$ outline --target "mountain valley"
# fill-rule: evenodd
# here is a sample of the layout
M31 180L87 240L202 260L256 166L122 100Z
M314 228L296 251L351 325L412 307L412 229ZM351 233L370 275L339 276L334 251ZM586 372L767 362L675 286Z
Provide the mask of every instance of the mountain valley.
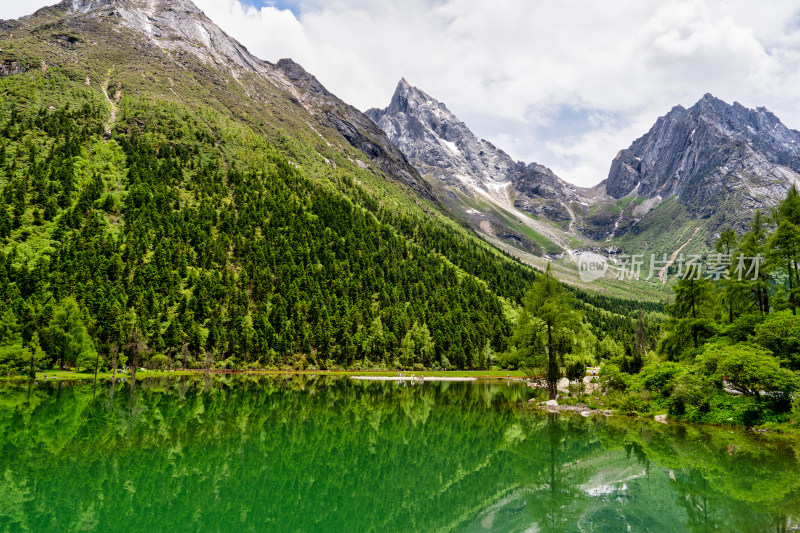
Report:
M669 255L678 250L706 254L718 234L729 226L742 233L758 208L766 214L785 197L792 184L798 184L800 133L789 129L764 107L754 110L728 104L708 94L688 110L677 105L629 148L621 151L611 163L608 178L589 190L567 183L542 164L517 162L490 142L477 137L442 103L401 79L387 109L370 109L365 113L377 123L439 195L449 212L491 243L541 268L549 260L561 265L560 275L574 284L581 283L573 276L576 254L588 250L608 256L613 262L618 253ZM657 281L648 285L657 289Z

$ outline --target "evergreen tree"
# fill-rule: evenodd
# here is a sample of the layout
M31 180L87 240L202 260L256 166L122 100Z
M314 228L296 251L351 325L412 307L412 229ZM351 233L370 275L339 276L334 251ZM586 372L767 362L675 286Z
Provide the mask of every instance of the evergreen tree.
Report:
M559 348L564 346L562 341L567 333L576 333L581 329L582 313L575 309L576 305L574 297L561 286L552 274L550 264L548 264L546 271L536 279L523 299L524 310L517 327L522 331L529 330L537 324L546 332L545 343L547 351L546 372L546 380L550 399L555 399L557 395L557 385L561 375L559 356L565 355L559 352Z
M671 318L667 325L667 335L662 341L661 350L671 359L678 359L688 344L697 349L709 337L713 334L714 324L711 318L711 308L710 304L711 286L709 281L696 275L693 270L689 270L681 277L673 288L675 295L674 303L667 308Z
M748 261L755 261L766 256L768 252L768 241L769 237L764 219L760 210L756 210L749 230L742 238L739 252L741 257ZM741 284L753 297L756 307L763 314L770 313L769 288L769 272L766 264L760 264L758 268L758 273L752 277L748 276L750 269L745 272L740 272L735 276L738 282L741 275Z
M93 358L95 351L94 344L90 337L85 324L83 316L77 303L73 298L66 298L61 303L55 313L47 329L48 351L58 364L60 369L64 369L88 358Z
M427 324L419 325L416 321L404 337L401 343L401 361L405 367L413 367L418 364L427 367L431 365L431 357L434 351L435 344L430 334Z
M22 341L21 327L17 322L16 316L11 309L7 309L0 317L0 373L13 374L27 362L26 353L23 348Z
M797 304L798 280L797 264L800 257L800 229L784 218L768 241L769 251L768 257L775 266L782 266L785 270L788 286L788 302L793 314L797 315Z
M737 281L734 269L739 265L734 265L732 259L739 245L739 241L735 231L729 227L722 232L719 239L715 244L715 249L721 259L729 260L731 262L727 272L720 280L721 296L728 315L728 322L733 323L734 319L741 313L746 304L741 282Z

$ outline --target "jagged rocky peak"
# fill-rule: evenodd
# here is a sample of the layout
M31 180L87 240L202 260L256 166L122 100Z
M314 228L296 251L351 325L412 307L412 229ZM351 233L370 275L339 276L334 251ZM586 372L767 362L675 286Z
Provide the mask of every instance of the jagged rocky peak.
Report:
M510 156L487 140L479 138L441 102L410 84L403 77L398 84L388 107L384 109L369 109L367 113L423 174L432 174L446 183L467 191L488 194L507 202L512 187L517 184L527 192L541 190L551 196L569 195L566 185L547 168L534 163L527 167L525 163L514 161Z
M780 119L764 107L759 107L755 109L750 109L737 102L730 105L707 92L688 112L699 117L717 121L719 126L728 128L736 132L748 130L750 134L765 133L772 136L783 133L788 129L781 123ZM774 131L777 127L782 131Z
M447 108L445 106L431 97L423 91L411 85L402 77L397 86L387 111L391 113L407 113L416 109L421 105L432 104L438 107Z
M546 235L554 242L568 242L522 212L561 222L571 220L572 214L567 204L579 201L574 191L547 168L541 165L518 162L487 140L479 138L445 105L403 78L398 83L388 107L384 109L370 109L365 113L379 126L419 172L436 188L455 213L466 213L475 230L496 237L528 251L536 249L524 232L520 232L510 223L492 215L497 209L514 214L512 218L537 227L533 230ZM475 205L493 205L484 212L462 203L463 198L473 198Z
M475 136L445 105L401 78L387 109L369 109L366 114L377 123L415 166L423 173L433 172L441 179L452 184L463 182L464 186L469 187L508 181L513 173L516 163L489 143Z
M64 8L71 16L93 19L98 22L106 22L131 29L141 33L160 48L171 50L182 50L190 52L205 62L225 68L240 68L252 71L263 71L266 65L251 55L246 48L226 34L215 24L190 0L63 0L59 7Z
M194 17L203 16L203 12L190 0L64 0L61 4L67 6L73 13L88 14L103 16L120 17L127 23L147 32L163 30L164 28L151 24L149 28L147 23L172 18L165 14L170 13L174 16L190 16ZM181 22L180 18L169 22ZM185 18L182 22L186 22Z
M658 119L651 130L617 155L611 165L606 187L609 195L620 198L634 191L640 196L664 198L675 194L682 203L708 214L719 208L724 197L743 194L743 206L757 206L780 196L797 180L800 169L800 133L785 126L773 113L762 107L750 109L738 103L729 104L707 93L689 109L677 106Z

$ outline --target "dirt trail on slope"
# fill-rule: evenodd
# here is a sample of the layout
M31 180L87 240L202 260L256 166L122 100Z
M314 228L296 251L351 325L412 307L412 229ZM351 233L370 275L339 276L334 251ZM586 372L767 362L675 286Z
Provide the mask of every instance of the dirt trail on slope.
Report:
M698 226L694 231L690 238L671 255L667 262L658 273L658 277L661 281L664 285L666 281L666 273L668 269L674 262L678 256L681 251L691 242L701 227Z
M521 223L552 242L564 250L568 250L570 246L570 242L569 235L561 229L556 227L555 224L550 225L535 219L529 214L517 208L511 198L509 188L510 182L502 193L501 199L487 191L483 191L481 195L482 199L487 200L496 207L501 209L507 214L516 218L518 223Z
M568 227L568 233L574 233L574 228L576 217L573 211L569 205L565 202L561 202L561 205L565 208L569 215L570 219Z
M108 92L110 80L107 80L101 87L103 93L107 101L111 107L111 114L109 120L105 126L105 135L106 139L109 139L111 135L111 131L116 122L117 113L118 109L116 104L121 97L121 89L118 89L113 99L109 96Z

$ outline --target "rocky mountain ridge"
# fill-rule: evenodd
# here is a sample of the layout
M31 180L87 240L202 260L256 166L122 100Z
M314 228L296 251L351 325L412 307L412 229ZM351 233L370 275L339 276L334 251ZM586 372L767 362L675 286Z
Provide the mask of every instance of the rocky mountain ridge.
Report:
M452 208L471 223L476 230L491 235L499 234L527 249L534 248L533 243L526 242L525 232L502 220L504 215L511 215L517 221L562 247L568 247L567 227L572 227L574 219L573 204L579 204L584 200L581 195L582 190L561 180L548 167L535 163L527 164L513 160L510 156L487 140L479 138L441 102L401 78L387 109L370 109L365 112L386 134L423 176L449 200ZM493 217L487 209L469 207L473 204L485 204L503 212ZM563 229L548 222L563 223Z
M657 121L651 130L614 158L607 181L589 191L567 184L544 165L514 161L505 151L478 137L441 102L401 79L388 107L361 112L336 97L296 62L286 58L275 63L260 60L213 23L190 0L65 0L18 21L0 21L1 27L14 34L34 21L51 34L54 50L75 55L86 37L102 27L108 34L101 38L127 40L136 52L192 70L234 96L233 85L272 116L273 125L287 122L303 124L330 145L328 131L333 131L346 146L356 149L347 156L362 167L372 165L390 179L413 189L416 193L445 207L448 213L487 238L536 254L558 255L571 249L589 247L626 234L659 230L648 222L663 202L674 196L683 208L675 216L708 220L709 236L724 224L743 229L752 210L776 204L792 183L800 183L800 133L790 129L765 108L748 109L735 102L732 106L708 94L689 109L678 106ZM0 76L15 75L40 66L9 59L0 61ZM106 72L92 73L95 84Z
M518 222L566 250L578 244L574 239L604 243L631 232L635 234L659 231L660 204L673 197L678 203L669 203L670 215L689 221L700 218L708 231L702 233L708 240L725 224L743 230L755 209L768 209L779 202L793 183L800 184L800 132L788 128L766 108L748 109L738 103L730 105L708 93L689 109L677 106L656 121L652 129L619 154L612 162L607 180L592 189L580 189L567 183L542 164L517 162L491 143L474 135L444 104L402 79L386 109L371 109L366 112L434 188L438 188L453 212L486 236L498 237L524 251L537 251ZM501 212L497 216L477 205L486 204ZM656 239L641 239L645 244Z
M738 103L730 105L707 93L701 100L687 110L679 105L657 120L651 130L619 153L612 163L606 185L607 193L614 198L621 198L629 194L650 198L676 196L680 202L701 217L709 217L719 212L722 207L735 199L737 209L749 211L774 205L783 198L792 183L800 183L800 132L788 128L773 114L765 108L749 109Z

